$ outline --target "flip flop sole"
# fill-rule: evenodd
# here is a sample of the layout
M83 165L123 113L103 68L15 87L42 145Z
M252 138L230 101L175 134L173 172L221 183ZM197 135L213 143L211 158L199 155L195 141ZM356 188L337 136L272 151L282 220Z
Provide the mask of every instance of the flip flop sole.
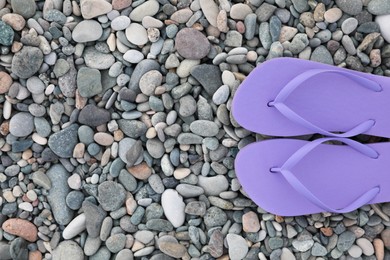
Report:
M380 186L379 192L369 204L390 201L390 188L388 184L390 164L390 143L377 143L368 145L379 153L379 157L375 159L366 156L346 145L339 145L321 144L301 159L291 170L295 177L320 200L336 209L344 208L364 193L376 186ZM312 202L293 187L281 173L271 172L271 168L282 166L295 152L311 142L291 139L272 139L245 146L238 154L235 163L236 173L243 189L254 202L262 208L272 213L284 216L293 216L317 213L327 211Z
M390 137L390 78L349 70L315 62L291 58L278 58L266 62L255 68L239 87L233 99L232 112L235 119L241 126L251 131L274 136L295 136L315 133L313 131L287 118L274 107L269 105L286 85L297 76L310 70L328 70L345 72L371 80L381 85L383 91L377 92L373 91L363 86L357 82L345 76L334 73L325 73L316 75L301 83L298 87L294 89L284 102L289 108L308 121L329 132L345 132L367 120L374 120L375 124L364 134L386 137Z

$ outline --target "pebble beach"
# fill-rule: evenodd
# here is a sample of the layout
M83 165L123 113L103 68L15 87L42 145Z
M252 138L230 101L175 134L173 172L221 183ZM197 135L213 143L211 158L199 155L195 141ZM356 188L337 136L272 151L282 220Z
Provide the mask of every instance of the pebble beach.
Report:
M263 210L247 197L235 174L234 159L239 150L250 143L269 138L249 131L237 124L231 113L232 99L242 81L260 63L278 57L294 57L384 76L390 76L390 2L386 0L80 0L0 0L0 259L37 260L110 260L160 260L181 259L186 260L319 259L390 259L390 203L368 205L347 214L325 213L292 217L274 215ZM277 191L269 196L279 196Z

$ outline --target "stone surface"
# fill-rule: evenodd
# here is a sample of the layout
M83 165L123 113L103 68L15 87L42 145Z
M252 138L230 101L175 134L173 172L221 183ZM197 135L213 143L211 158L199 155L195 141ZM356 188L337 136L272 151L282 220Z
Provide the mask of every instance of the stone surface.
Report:
M185 58L195 60L204 58L210 50L210 44L206 37L202 33L197 30L190 28L183 28L177 33L175 41L175 46L179 54Z
M94 20L84 20L77 24L75 28L73 29L72 33L72 37L74 41L81 43L95 41L100 38L103 32L102 28L98 22Z
M68 259L79 260L83 260L84 258L84 254L82 249L76 242L69 240L65 240L67 241L62 241L53 251L52 255L53 259L63 260Z
M12 60L12 72L17 76L23 79L29 78L37 72L40 68L42 64L43 60L43 53L39 48L35 47L28 46L24 46L20 51L15 54Z
M58 224L63 225L67 225L73 218L73 211L67 207L65 199L70 190L67 184L67 180L69 176L69 174L63 166L59 164L55 164L49 169L46 174L49 179L51 183L51 187L47 198L52 210L54 218Z
M77 131L79 126L76 124L72 124L72 125L58 132L53 134L49 137L48 144L51 150L58 156L62 158L68 158L72 157L74 148L76 145L78 141L77 135Z
M175 228L182 226L184 224L185 218L184 210L185 206L183 199L178 193L178 192L172 189L166 189L162 195L161 200L161 204L164 210L164 213L166 217L172 224Z
M114 211L118 209L124 204L126 196L125 190L121 184L116 183L112 181L106 181L98 186L98 199L100 204L105 211Z
M102 0L82 0L80 4L81 13L84 19L89 19L106 14L112 10L112 6L109 2Z
M244 238L236 234L229 234L226 236L229 252L229 257L232 259L242 259L245 257L248 252L248 247Z

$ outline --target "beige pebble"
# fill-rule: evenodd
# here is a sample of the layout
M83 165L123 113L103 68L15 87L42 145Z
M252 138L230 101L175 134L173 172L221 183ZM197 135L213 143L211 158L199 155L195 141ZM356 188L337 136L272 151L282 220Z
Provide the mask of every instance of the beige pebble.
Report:
M17 41L14 41L12 44L12 45L11 49L12 53L16 53L16 52L20 51L23 46L23 44Z
M218 30L225 33L229 31L229 28L227 24L228 19L227 18L227 14L225 10L220 10L218 14L217 19L216 21Z
M132 195L130 194L128 198L127 198L125 203L126 209L127 214L132 215L135 211L137 207L138 206L136 201L134 199Z
M33 154L32 150L30 149L25 150L22 154L22 159L27 160L31 158Z
M146 138L151 139L155 138L157 136L157 132L155 128L153 127L152 127L148 129L146 133Z
M173 174L174 174L174 177L178 180L180 180L188 176L191 172L191 170L187 168L179 168L175 170Z
M259 219L256 213L252 211L249 211L242 216L242 220L243 228L244 232L258 232L260 229L260 224Z
M249 51L246 56L247 57L247 61L251 62L255 62L257 60L258 56L256 52L254 51Z
M383 260L384 258L385 253L384 252L384 244L382 240L378 238L375 238L373 241L373 243L375 251L375 255L377 260Z
M114 141L114 137L111 135L107 133L101 132L94 134L94 139L96 142L97 143L103 146L110 146Z
M75 158L83 158L85 151L85 144L83 143L79 143L74 147L73 156Z
M324 17L326 21L330 23L334 23L338 21L341 17L343 13L342 12L339 8L331 8L324 13Z
M139 241L137 240L136 239L133 243L131 250L134 252L135 252L145 247L145 245Z
M30 251L28 257L29 260L42 260L42 253L38 250L34 250L36 251Z
M11 26L15 31L20 31L25 27L26 23L25 19L21 15L14 13L10 13L3 15L1 19L4 22Z
M370 54L370 58L371 64L369 64L373 67L377 67L381 65L381 50L379 49L374 49L372 50L371 50Z
M366 238L360 238L356 240L356 244L361 248L364 255L369 256L373 255L374 253L374 248L371 242Z
M13 195L11 190L4 190L3 193L3 195L2 195L5 200L10 203L15 202L16 200L15 196Z
M102 156L101 161L100 163L102 167L103 167L108 164L109 160L110 160L111 150L110 148L109 148L105 150Z
M114 140L117 142L121 141L124 137L124 133L119 129L117 130L115 130L114 133Z
M111 52L115 51L116 47L116 38L114 33L111 33L109 37L108 37L106 42Z
M13 82L13 81L10 75L7 73L3 71L0 71L0 94L3 94L7 92L11 86Z
M77 173L73 174L69 177L67 181L68 185L71 189L77 190L80 189L81 185L81 177L77 174L75 174Z
M47 142L47 138L42 137L37 133L33 133L32 138L32 140L36 143L40 145L46 145L48 141Z

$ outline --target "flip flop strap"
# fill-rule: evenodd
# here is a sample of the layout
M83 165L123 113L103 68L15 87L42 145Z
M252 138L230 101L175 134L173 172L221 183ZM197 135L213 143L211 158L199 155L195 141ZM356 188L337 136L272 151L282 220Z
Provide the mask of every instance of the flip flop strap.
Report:
M307 80L317 75L325 73L333 73L341 75L346 77L354 81L360 85L366 88L375 92L383 91L381 85L376 82L356 74L344 71L333 70L317 69L313 69L302 73L290 81L279 93L276 97L274 101L269 102L269 106L274 106L278 111L291 120L302 125L307 128L315 132L325 135L335 137L348 137L363 133L367 131L375 124L375 120L369 119L354 127L348 131L341 134L337 134L327 131L303 118L292 110L287 106L283 103L294 90Z
M290 185L298 192L309 200L314 204L328 212L343 213L349 212L354 210L364 205L369 203L380 191L379 185L370 189L366 192L361 195L347 206L343 208L339 209L334 208L329 206L321 200L312 192L289 170L293 167L304 157L311 151L323 142L335 140L336 141L341 141L362 154L374 159L378 158L379 155L373 148L350 139L340 138L322 138L311 142L305 145L298 150L279 168L271 168L271 172L277 172L281 173Z

